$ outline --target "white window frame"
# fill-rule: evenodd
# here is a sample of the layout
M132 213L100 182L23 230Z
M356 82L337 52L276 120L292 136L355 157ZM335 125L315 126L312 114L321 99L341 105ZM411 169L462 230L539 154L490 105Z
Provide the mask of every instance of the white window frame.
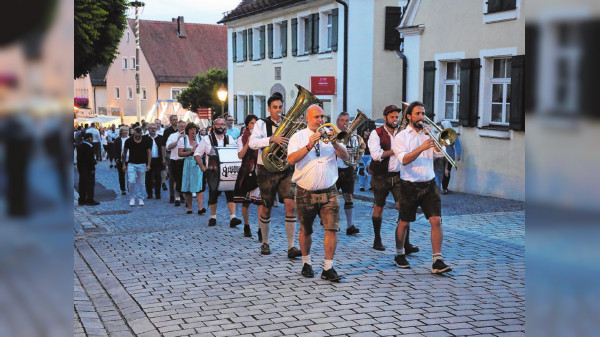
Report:
M256 25L252 27L252 59L249 61L259 61L261 60L260 49L260 42L261 44L260 35L260 27L263 25ZM267 52L266 47L265 45L265 53Z
M511 83L510 73L508 75L505 65L505 77L499 78L491 78L490 81L492 88L489 89L493 92L493 85L502 85L502 102L498 103L490 102L491 105L490 110L490 114L494 105L500 104L502 106L501 121L493 121L491 115L490 118L490 125L496 125L509 126L509 114L507 111L507 105L510 104L506 100L509 94L508 87ZM510 60L510 57L497 57L495 58L490 58L489 60L492 64L492 69L496 60L500 60L504 59L506 60Z
M488 24L506 21L520 19L521 0L516 0L516 8L512 10L498 12L488 13L488 0L483 0L483 7L482 11L483 13L483 23Z
M251 113L261 118L265 117L262 113L263 109L261 108L263 108L261 104L261 96L264 96L262 92L253 92L253 97L252 95L253 101L253 111L249 113Z
M303 13L298 13L297 18L297 56L309 55L310 51L306 52L305 35L306 37L305 24L305 20L309 19L307 17L313 13L309 12L301 12Z
M141 88L141 100L147 100L147 92L145 87L141 87L140 90Z
M130 57L130 69L135 70L136 68L136 61L135 57Z
M186 87L171 87L171 100L177 100L177 97L173 95L173 91L176 90L178 90L180 95L182 90L186 89Z
M120 92L119 87L114 87L114 95L116 100L120 100Z
M449 60L442 63L443 67L444 74L441 78L443 91L441 93L443 97L443 101L442 110L443 120L448 120L458 122L459 115L460 91L460 60ZM449 63L455 63L456 67L457 79L447 79L447 72ZM453 103L454 113L451 119L446 116L446 103ZM453 86L453 96L450 101L447 96L447 91L446 89L448 85Z
M236 120L241 121L245 121L246 115L247 117L247 113L244 109L244 102L243 97L246 96L245 92L237 92L237 101L234 103L237 104L237 113Z
M445 92L446 64L448 62L455 62L465 58L465 51L459 51L457 52L441 53L433 55L436 62L436 69L434 97L435 106L440 108L435 110L442 112L437 112L434 117L434 122L440 122L445 119ZM457 110L457 120L459 115ZM460 65L459 70L460 72Z
M127 87L127 99L129 100L133 100L133 88L131 87Z
M236 51L236 58L235 62L243 62L243 37L244 37L243 33L246 29L241 29L236 31L236 47L235 45Z
M510 47L508 48L491 49L485 50L480 50L480 60L482 67L480 74L480 86L479 91L480 95L479 106L479 117L478 127L482 127L492 125L508 126L508 122L500 124L500 123L491 122L492 90L493 60L497 58L517 56L517 47Z
M122 68L123 70L127 70L128 68L128 59L125 57L123 57L122 60Z
M335 7L334 5L331 5L319 8L319 53L326 53L332 51L332 43L333 35L329 36L329 33L333 34L333 19L332 12ZM331 25L328 21L330 15L332 19Z
M273 23L273 59L277 59L282 58L282 47L281 38L282 40L281 30L282 22L285 20L281 19L274 19L272 25Z

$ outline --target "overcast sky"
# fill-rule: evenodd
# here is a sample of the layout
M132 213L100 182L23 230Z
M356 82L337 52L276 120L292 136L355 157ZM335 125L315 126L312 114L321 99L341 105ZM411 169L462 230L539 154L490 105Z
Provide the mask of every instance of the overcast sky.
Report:
M185 22L202 23L216 24L219 20L223 18L223 13L227 11L233 10L242 0L141 0L145 3L145 7L140 12L140 19L145 20L171 21L171 19L180 16L184 16ZM128 17L134 18L134 11L132 7L128 12Z

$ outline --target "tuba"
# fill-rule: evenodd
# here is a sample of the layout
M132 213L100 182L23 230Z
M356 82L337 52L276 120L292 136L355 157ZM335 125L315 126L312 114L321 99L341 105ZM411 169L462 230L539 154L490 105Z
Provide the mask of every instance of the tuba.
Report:
M298 131L307 127L306 123L297 121L306 111L310 105L322 103L319 99L300 85L296 84L298 90L298 94L293 105L288 111L280 125L273 134L273 136L280 136L289 138ZM264 167L269 171L274 173L286 170L290 165L287 159L287 147L283 147L276 143L272 143L262 151L262 158Z
M355 167L360 161L364 153L364 147L363 149L364 142L363 137L355 133L358 128L365 122L369 119L364 113L357 109L357 114L353 122L348 129L344 137L344 143L346 147L347 151L349 155L349 159L343 162L347 165Z

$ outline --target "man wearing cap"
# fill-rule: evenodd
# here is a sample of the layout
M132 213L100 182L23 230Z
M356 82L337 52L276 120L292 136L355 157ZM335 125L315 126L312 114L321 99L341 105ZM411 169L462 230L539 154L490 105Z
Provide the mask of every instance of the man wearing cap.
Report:
M402 110L394 105L390 105L384 108L383 114L385 121L384 125L372 131L369 138L368 145L372 157L370 168L373 173L371 181L371 185L374 195L374 206L372 216L372 221L375 235L373 249L381 251L385 251L385 247L382 243L381 237L382 215L387 196L391 192L398 210L398 204L400 196L400 170L401 164L397 159L392 148L392 142L395 136L399 131L399 114ZM411 254L419 251L419 248L410 244L408 233L404 241L405 254ZM407 234L410 229L408 226Z

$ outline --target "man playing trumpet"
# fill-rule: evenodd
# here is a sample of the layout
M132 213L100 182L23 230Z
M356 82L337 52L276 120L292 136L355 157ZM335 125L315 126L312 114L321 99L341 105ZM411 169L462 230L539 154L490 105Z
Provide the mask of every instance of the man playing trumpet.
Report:
M443 236L441 224L441 199L435 183L433 165L433 158L445 156L441 148L437 147L431 136L423 132L422 120L425 113L425 108L423 103L416 101L409 104L406 108L406 118L409 125L394 138L393 149L395 155L401 163L399 211L399 219L396 231L396 251L395 263L402 268L411 268L405 257L404 243L409 223L415 221L417 207L421 207L423 213L430 223L431 227L431 239L433 251L433 258L432 273L439 274L453 270L443 262L441 249Z

